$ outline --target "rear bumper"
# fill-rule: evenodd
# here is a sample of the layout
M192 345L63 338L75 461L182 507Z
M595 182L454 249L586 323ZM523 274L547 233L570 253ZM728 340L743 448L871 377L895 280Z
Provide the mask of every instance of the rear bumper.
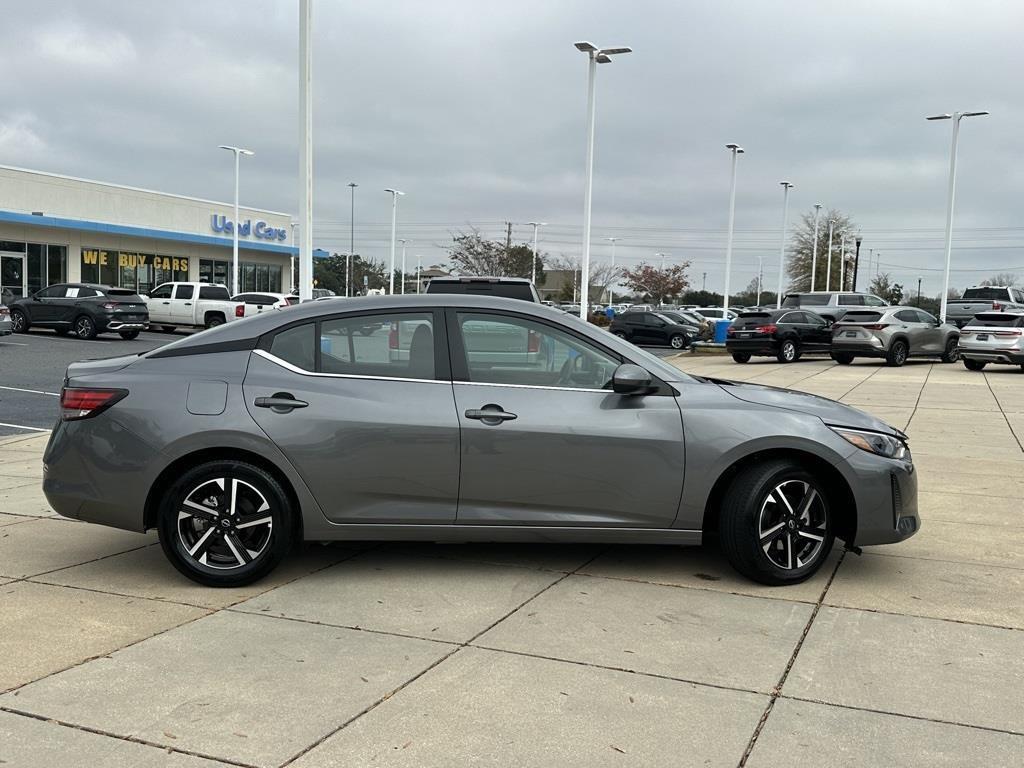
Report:
M775 356L778 352L778 342L774 339L726 339L726 348L729 353L743 354L747 354L759 356Z
M969 347L960 346L958 349L959 354L962 358L989 363L996 363L1016 365L1024 365L1024 351L1001 351L989 348L983 349L973 349Z
M117 320L111 320L106 324L106 329L111 331L132 330L146 330L149 326L148 321L138 322L124 322Z
M832 343L831 350L832 353L844 353L864 357L873 357L882 358L887 355L887 351L880 343L874 344L862 341L846 342L834 338Z

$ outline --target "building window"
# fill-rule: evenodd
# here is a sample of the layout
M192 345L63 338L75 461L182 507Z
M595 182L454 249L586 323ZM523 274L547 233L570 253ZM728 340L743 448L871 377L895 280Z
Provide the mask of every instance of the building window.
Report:
M9 258L13 256L19 261L24 260L24 265L18 265L18 285L5 286L18 289L18 296L24 289L29 296L50 285L66 281L67 271L67 246L7 241L0 241L0 251L12 265L15 261Z
M116 287L129 288L141 293L147 293L154 286L166 282L184 282L189 280L189 261L187 257L177 257L140 253L132 251L117 251L94 248L83 248L81 259L81 282L92 282Z
M260 264L249 262L239 262L239 281L241 286L239 291L233 291L230 278L231 272L231 262L208 259L200 259L199 266L199 276L200 282L208 282L213 284L226 285L233 294L255 291L277 293L281 292L281 285L282 269L280 265Z

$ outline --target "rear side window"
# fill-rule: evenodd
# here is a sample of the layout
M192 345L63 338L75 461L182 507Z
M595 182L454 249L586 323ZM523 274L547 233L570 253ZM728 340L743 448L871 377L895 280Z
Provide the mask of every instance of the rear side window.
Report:
M978 314L970 321L966 327L970 328L975 327L1006 327L1015 328L1024 327L1024 315L994 312L990 313Z
M829 294L804 294L800 299L799 304L794 306L802 305L803 306L825 306L830 303L831 295Z
M350 316L322 321L320 335L320 370L324 373L390 378L435 379L435 358L433 317L431 312Z
M895 318L903 322L909 322L914 323L921 322L916 311L914 310L902 310L895 313Z
M308 323L277 333L274 337L270 347L270 354L303 370L313 372L315 371L315 323Z
M863 323L861 324L875 323L881 319L883 313L872 311L849 311L842 316L841 323Z
M226 287L220 286L207 285L205 286L200 286L199 298L207 300L230 300L230 295Z
M807 321L802 312L791 312L784 315L777 320L778 323L787 324L805 324Z
M864 297L857 294L844 294L839 296L839 304L845 306L864 306Z
M194 286L181 284L176 287L174 299L192 299L194 295Z

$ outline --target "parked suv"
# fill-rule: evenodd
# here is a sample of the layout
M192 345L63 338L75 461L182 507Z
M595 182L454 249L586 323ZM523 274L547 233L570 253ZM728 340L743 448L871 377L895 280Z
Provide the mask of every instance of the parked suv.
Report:
M802 309L813 311L826 320L832 322L840 320L848 311L865 307L880 308L890 306L886 301L872 294L852 292L808 292L786 294L782 303L782 308Z
M676 349L683 349L688 346L695 336L691 326L682 325L662 313L630 311L615 316L609 327L610 332L618 337L639 345L666 345Z
M958 350L966 368L973 371L981 371L988 363L1018 365L1024 370L1024 313L995 311L978 314L961 329Z
M832 326L832 359L841 364L850 364L855 357L869 357L884 358L890 366L902 366L909 357L937 357L947 363L956 362L960 331L953 324L943 323L930 314L917 308L896 306L875 310L848 310L842 320Z
M829 352L832 336L829 323L815 313L807 311L783 309L781 310L743 312L727 329L726 347L736 363L747 363L752 356L775 356L780 363L796 362L805 352Z
M479 295L518 299L540 304L540 298L532 282L524 278L465 276L463 277L437 277L430 280L426 287L426 294L462 294Z
M52 285L33 294L13 301L9 308L14 333L25 333L33 326L51 328L61 335L72 333L82 339L92 339L100 333L113 332L128 340L136 338L149 324L149 315L145 301L131 289L113 287L97 284L68 283Z
M1024 312L1024 289L1002 286L977 286L966 289L960 299L947 301L946 320L960 327L965 326L975 318L977 314L991 310L1000 311Z

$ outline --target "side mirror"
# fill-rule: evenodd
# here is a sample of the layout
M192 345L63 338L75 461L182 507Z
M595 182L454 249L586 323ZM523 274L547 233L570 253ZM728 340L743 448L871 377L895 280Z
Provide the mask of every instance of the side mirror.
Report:
M627 363L617 367L613 373L612 382L612 388L615 393L626 395L637 395L649 393L653 386L653 380L651 374L642 367Z

